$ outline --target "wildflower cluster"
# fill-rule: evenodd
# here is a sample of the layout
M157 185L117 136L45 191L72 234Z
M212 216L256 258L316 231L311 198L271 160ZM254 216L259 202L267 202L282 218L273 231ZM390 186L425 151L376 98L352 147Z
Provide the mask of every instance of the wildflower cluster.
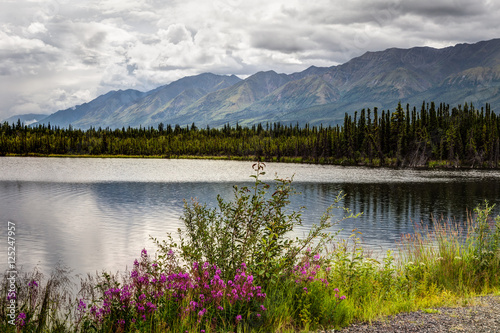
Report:
M17 316L17 327L21 329L27 324L27 320L26 313L22 312Z
M219 322L233 321L237 324L243 319L242 314L253 314L259 317L265 309L262 303L267 297L260 286L255 286L253 275L249 274L244 263L239 268L233 280L224 281L221 277L222 273L218 267L209 263L193 263L189 272L184 272L177 266L175 271L164 271L165 266L171 269L175 266L153 261L149 257L146 250L142 250L140 260L134 261L134 266L127 281L122 285L116 284L108 288L103 289L102 297L94 302L90 309L88 319L97 324L119 330L124 330L134 327L154 326L153 319L156 313L163 318L170 317L172 326L175 320L193 320L199 325L217 326ZM86 302L81 299L78 305L78 311L85 313L87 306Z
M320 260L322 255L316 254L311 258L307 255L303 257L301 262L293 268L293 274L295 278L295 283L298 284L305 285L309 282L316 281L320 281L326 286L330 285L327 278L319 277L318 273L322 270ZM303 286L303 290L307 292L307 287ZM329 270L329 268L326 269Z
M330 324L331 316L324 316L328 311L331 315L338 306L347 296L341 295L338 288L331 289L329 279L330 267L325 267L326 263L319 253L314 255L310 249L308 249L297 265L293 267L291 276L295 290L294 297L294 308L297 309L294 319L304 327L316 327L322 322L327 325Z

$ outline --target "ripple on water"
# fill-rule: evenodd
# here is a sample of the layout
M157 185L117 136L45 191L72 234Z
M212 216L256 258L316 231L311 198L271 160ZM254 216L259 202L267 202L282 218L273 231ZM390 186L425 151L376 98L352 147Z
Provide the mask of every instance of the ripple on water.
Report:
M183 211L183 200L193 197L211 207L216 206L216 194L228 200L233 196L233 184L251 185L251 163L228 161L122 159L88 159L0 158L0 222L15 221L18 227L19 260L26 267L32 267L38 263L50 269L59 261L73 268L77 274L106 269L114 271L129 267L143 247L153 252L155 247L149 238L153 236L164 240L167 232L175 233L182 223L179 219ZM296 189L300 194L292 198L289 209L297 210L302 206L308 207L303 213L303 225L296 229L294 236L303 237L321 217L340 191L346 195L340 206L364 214L357 219L344 221L331 231L343 230L340 235L347 238L356 228L367 246L382 251L395 248L401 234L412 232L415 223L429 224L433 216L455 217L460 220L479 203L486 199L500 207L500 174L496 172L471 170L458 172L378 169L268 163L265 179L271 181L277 172L282 177L294 177ZM334 210L336 217L342 216L342 210Z

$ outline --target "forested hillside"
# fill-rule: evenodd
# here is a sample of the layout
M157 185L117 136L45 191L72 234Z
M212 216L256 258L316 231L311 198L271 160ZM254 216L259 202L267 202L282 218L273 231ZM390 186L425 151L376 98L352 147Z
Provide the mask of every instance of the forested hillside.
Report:
M169 158L193 156L279 161L353 165L412 167L460 167L499 168L500 149L500 117L490 109L488 104L478 109L471 105L452 107L445 103L438 104L424 102L420 108L398 105L394 111L363 109L352 116L346 113L343 124L334 127L289 125L285 126L278 123L266 123L247 127L227 125L221 128L199 128L194 124L185 127L161 124L157 127L112 129L92 128L85 130L45 126L31 127L23 125L19 120L17 124L3 123L0 129L0 155L120 155L159 156Z

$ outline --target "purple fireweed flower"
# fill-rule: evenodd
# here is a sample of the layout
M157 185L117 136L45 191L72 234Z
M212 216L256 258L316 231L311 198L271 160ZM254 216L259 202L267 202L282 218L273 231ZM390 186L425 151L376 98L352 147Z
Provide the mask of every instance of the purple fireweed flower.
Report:
M143 284L147 284L145 285L149 284L149 280L148 277L144 276L140 276L142 277L139 277L138 282Z
M34 280L32 281L27 285L30 287L38 287L38 283Z
M149 302L145 305L150 309L147 311L151 313L157 310L157 306L154 304L150 302Z
M26 320L25 322L26 316L26 314L22 312L17 316L17 323L20 328L23 328L26 324Z
M133 265L135 266L139 266L139 263L137 259L135 259Z
M340 300L342 300L346 299L346 296L344 295L343 294L340 298Z
M307 287L304 287L303 290L307 293L308 290Z
M144 248L141 252L141 257L147 257L147 250Z
M242 269L246 269L247 267L245 263L242 263L241 265Z
M266 311L267 309L263 306L265 305L261 305L260 307L262 311Z
M319 254L317 254L312 258L316 261L319 260L321 257L322 256L318 253Z
M78 310L82 312L85 312L85 310L87 306L85 302L84 303L83 299L80 299L79 302L78 306Z
M237 315L235 319L238 324L242 319L242 316L241 315Z
M260 315L262 314L258 313L255 315L259 318L262 316Z
M219 305L217 308L218 310L222 311L225 309L223 307Z

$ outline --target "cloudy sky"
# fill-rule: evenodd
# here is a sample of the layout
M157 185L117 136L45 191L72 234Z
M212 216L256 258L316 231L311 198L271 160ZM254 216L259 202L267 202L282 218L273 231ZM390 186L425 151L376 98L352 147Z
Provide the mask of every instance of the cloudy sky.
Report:
M5 0L0 0L0 119L23 113L50 113L89 101L110 90L130 88L145 91L186 76L207 72L219 74L235 74L243 78L258 71L271 69L285 74L303 70L310 66L331 66L343 63L368 51L377 51L392 47L408 48L415 46L445 47L465 42L470 43L499 37L497 25L500 18L500 2L493 0L372 0L318 0L312 1L292 0Z

